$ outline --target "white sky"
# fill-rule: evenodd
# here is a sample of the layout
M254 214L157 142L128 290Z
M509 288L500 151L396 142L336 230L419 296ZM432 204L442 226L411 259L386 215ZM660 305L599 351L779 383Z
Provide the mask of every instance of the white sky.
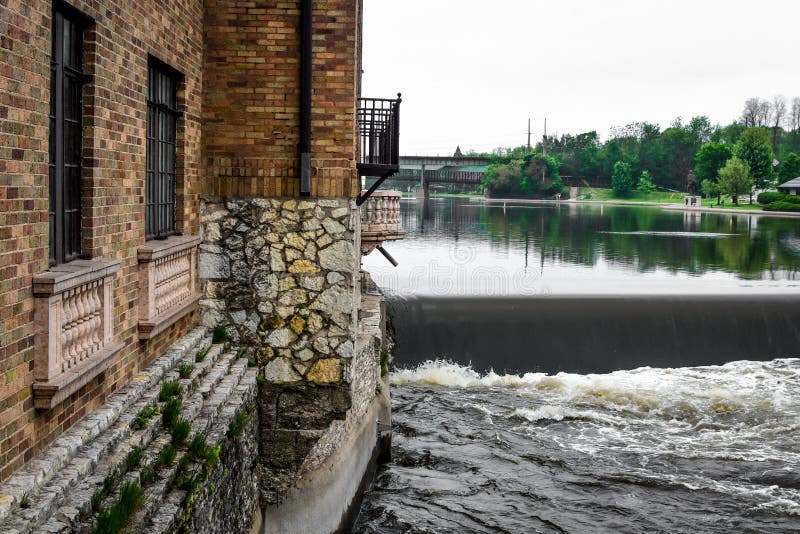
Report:
M712 121L726 124L739 117L745 100L755 96L770 99L775 95L800 96L800 0L364 0L363 96L389 98L402 91L401 126L401 154L449 155L458 144L463 149L490 150L496 147L526 144L527 117L532 117L533 142L541 137L543 117L547 117L548 133L576 133L595 130L605 139L611 127L639 121L655 122L666 128L675 117L709 116Z

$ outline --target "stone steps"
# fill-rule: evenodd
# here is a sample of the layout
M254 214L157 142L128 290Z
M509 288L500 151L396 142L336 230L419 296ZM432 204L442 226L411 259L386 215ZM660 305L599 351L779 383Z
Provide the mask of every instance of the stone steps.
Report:
M178 376L177 367L180 363L194 361L197 350L206 350L211 344L204 328L197 328L188 334L116 392L100 407L70 429L38 458L14 475L0 487L0 493L12 497L4 499L5 506L0 506L0 532L31 532L42 527L51 532L56 516L67 520L74 519L81 509L65 505L66 495L71 500L81 496L91 499L97 487L114 468L125 462L128 453L135 447L144 447L151 442L155 433L153 421L142 430L132 430L131 424L143 408L156 402L162 381ZM221 346L210 349L207 358L210 365L222 350Z
M93 470L100 455L129 433L129 422L123 417L127 407L136 402L150 389L161 381L165 374L181 359L204 341L205 328L197 328L173 345L168 351L111 396L104 405L87 416L54 441L46 451L21 469L0 486L0 523L17 509L24 495L28 501L49 482L51 478L64 469L75 470L77 475L84 476Z
M147 487L143 493L145 503L133 519L134 525L148 522L149 518L155 515L157 509L169 494L168 482L175 474L178 465L186 451L180 450L175 460L168 469L159 474L159 480L151 486ZM229 353L222 357L205 379L204 384L222 384L222 376L229 377L229 381L239 381L244 373L233 373L234 359L234 355ZM191 422L192 430L190 437L196 432L205 433L205 424L197 425L197 417L205 407L206 403L201 400L200 405L195 404L182 411L182 417ZM212 387L204 390L216 392L217 388ZM246 369L246 359L239 369ZM202 396L198 391L194 397ZM227 374L229 368L231 373Z
M139 467L126 474L111 494L104 499L104 506L111 505L116 500L121 483L132 481L142 485L141 466L152 464L161 448L170 442L169 431L161 426L160 416L157 416L142 432L150 438L130 444L128 448L121 449L114 457L110 457L103 467L96 475L82 482L79 492L59 509L56 519L67 525L76 525L74 517L67 515L71 512L73 516L76 509L79 513L79 524L81 514L85 517L90 514L92 497L107 475L124 463L126 455L135 445L143 449L143 458ZM229 367L233 357L231 353L224 353L222 344L211 347L202 365L197 365L188 379L179 379L184 390L181 417L191 422L199 412L199 407L194 406L186 400L198 396L196 390L204 385L212 384L215 380L215 376L207 376L206 369L224 369ZM165 379L178 379L178 371L166 374ZM166 484L168 477L163 479L160 472L158 482ZM172 465L173 469L182 456L181 452ZM160 384L153 399L157 400ZM194 361L195 353L188 356ZM66 517L71 521L63 521Z
M152 523L151 527L137 529L146 532L151 532L171 515L173 521L167 521L162 532L170 532L178 513L185 492L171 487L170 483L185 452L185 447L179 449L175 459L169 467L159 470L154 481L148 484L142 481L142 467L152 465L160 450L171 442L169 432L161 427L160 417L156 417L141 433L149 432L149 439L128 443L103 460L93 475L84 479L55 513L40 528L16 529L20 532L91 532L93 523L92 497L102 485L106 476L123 465L128 452L136 445L143 448L142 461L138 467L120 477L113 490L103 501L104 508L110 506L116 501L120 487L124 482L131 481L139 483L143 488L143 504L131 520L131 525L143 525ZM246 359L236 359L233 352L223 353L212 348L207 357L207 365L196 368L190 378L182 380L187 388L183 396L181 416L192 424L189 440L197 432L206 432L211 425L221 430L212 442L209 438L207 444L212 447L224 436L230 422L243 405L242 394L249 391L249 399L254 395L257 369L248 369ZM208 399L203 399L200 390L208 392Z
M230 368L232 373L226 375L203 408L202 412L209 415L202 415L192 422L193 431L205 433L208 446L215 446L225 439L230 423L244 407L247 398L252 398L255 392L257 369L247 369L247 359L235 360ZM179 461L185 452L181 451L169 471L164 473L162 479L165 483L154 485L145 489L144 496L144 504L131 521L129 530L152 533L171 533L180 521L183 508L182 503L187 491L169 487L167 481L175 475Z
M189 352L193 350L205 336L205 328L200 327L193 330L172 346L169 350L136 376L127 384L111 395L101 408L96 410L74 425L51 444L45 452L24 466L0 486L0 523L9 516L12 511L18 509L23 496L30 497L48 483L54 474L58 472L77 456L78 452L115 424L127 406L138 401L146 391L161 380L165 373ZM109 436L107 445L113 445L115 436Z
M155 416L147 427L135 433L129 441L121 445L113 454L106 457L93 475L82 480L70 498L55 514L57 519L66 524L74 524L76 515L88 515L91 511L91 499L106 477L124 463L129 452L135 447L142 448L143 455L142 465L147 465L153 460L161 445L169 441L168 432L161 427L160 416ZM210 339L197 348L203 350L208 348L208 352L202 366L196 367L189 379L179 379L186 395L191 394L191 390L197 388L191 384L203 374L203 369L217 365L218 361L224 359L223 345L210 346ZM159 383L149 394L141 399L130 411L135 416L127 418L132 422L137 414L146 407L156 404L161 387ZM177 364L194 362L197 352L191 352ZM176 380L180 376L175 369L164 375L164 380ZM139 482L138 470L133 477L129 472L124 481L131 480ZM104 499L104 503L111 503L116 497L116 492ZM183 410L181 416L187 417ZM156 451L152 452L155 445Z

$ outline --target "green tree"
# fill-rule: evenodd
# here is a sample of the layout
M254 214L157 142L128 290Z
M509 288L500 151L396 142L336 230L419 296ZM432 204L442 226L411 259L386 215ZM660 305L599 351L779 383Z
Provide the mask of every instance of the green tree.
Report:
M717 204L719 204L719 188L718 184L716 180L709 179L705 179L701 181L701 191L703 195L707 198L714 196L718 196Z
M695 157L695 163L694 170L699 181L708 180L716 181L718 176L719 171L733 154L733 150L731 145L717 142L710 142L701 146Z
M665 161L668 174L666 185L678 189L683 189L687 175L694 165L694 157L699 147L695 134L681 124L679 120L675 120L673 125L662 133L661 140L664 152L666 157Z
M629 196L633 188L633 180L631 174L631 166L625 162L617 161L614 166L611 182L614 195L618 197L625 197Z
M714 190L717 197L717 204L719 204L721 194L717 186L717 182L719 171L724 165L733 155L733 147L731 144L716 142L712 141L701 146L695 157L695 173L702 187L704 182L708 182L713 183L714 187L708 186L708 190Z
M657 189L651 178L650 171L644 170L641 174L636 188L639 193L651 193L656 191Z
M619 142L616 138L612 138L605 143L599 152L598 159L600 171L600 175L606 183L610 183L611 178L614 172L614 166L616 162L623 161L627 159Z
M751 176L757 189L763 189L769 185L772 179L774 155L772 148L770 139L767 129L753 127L744 131L734 149L734 155L744 161L747 165Z
M734 156L727 162L719 172L719 188L722 193L733 197L734 203L738 204L738 199L739 195L752 192L754 181L750 173L748 164L741 158Z
M733 145L738 142L742 134L746 129L744 125L738 122L735 122L725 127L717 130L711 135L711 142L722 142Z
M800 176L800 156L793 152L790 152L784 157L782 162L778 165L778 170L781 182L784 182Z

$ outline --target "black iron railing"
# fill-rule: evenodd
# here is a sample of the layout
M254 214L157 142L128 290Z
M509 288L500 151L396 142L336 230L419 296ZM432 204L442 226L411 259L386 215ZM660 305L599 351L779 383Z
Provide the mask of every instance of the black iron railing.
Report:
M359 132L359 155L358 166L363 176L381 176L388 172L399 169L399 138L401 93L397 99L360 98L357 113L357 117Z

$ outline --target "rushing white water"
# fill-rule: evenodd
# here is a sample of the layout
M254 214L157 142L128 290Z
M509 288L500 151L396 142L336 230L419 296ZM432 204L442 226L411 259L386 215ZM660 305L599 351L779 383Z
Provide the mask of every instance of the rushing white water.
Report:
M800 463L800 447L793 451L777 448L766 438L800 431L800 359L780 359L767 362L738 361L719 366L669 369L642 368L605 374L529 373L518 375L479 374L469 367L442 360L429 361L411 370L397 370L391 376L392 384L434 385L464 388L513 388L513 394L527 401L527 406L499 415L533 422L570 420L595 421L606 427L601 435L576 436L572 446L587 451L624 442L629 451L641 448L641 452L695 454L721 458L757 461L771 459ZM648 426L649 431L642 434L642 425Z
M512 488L538 481L525 492L505 495L519 507L530 498L533 509L547 511L541 500L558 504L552 513L538 513L537 519L571 532L611 530L618 507L636 514L621 531L645 532L654 527L666 532L683 532L695 525L702 532L800 532L800 359L778 359L766 362L738 361L719 366L656 369L648 367L605 374L529 373L518 375L479 374L469 367L439 360L391 373L399 424L405 433L399 437L400 454L416 458L395 473L393 483L415 488L459 486L483 509L480 527L459 516L466 531L516 531L494 495L459 472L481 473ZM405 494L402 506L452 506L452 491L432 492L418 502ZM364 531L397 531L385 526L387 506L395 519L402 514L381 494L382 515ZM596 529L587 528L580 521L598 522ZM681 516L682 507L694 508L695 512ZM528 472L527 461L534 461L539 467ZM510 471L502 467L508 461L518 466ZM545 466L548 475L542 479L538 468ZM433 532L443 524L431 519Z

